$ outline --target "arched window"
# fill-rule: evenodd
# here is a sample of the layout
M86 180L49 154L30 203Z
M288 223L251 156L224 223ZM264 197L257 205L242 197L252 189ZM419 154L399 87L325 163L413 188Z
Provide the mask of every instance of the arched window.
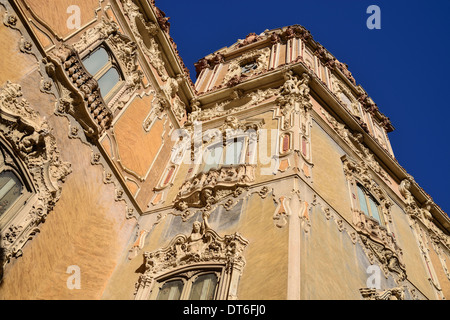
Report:
M365 215L370 217L374 219L380 223L382 225L384 225L384 222L380 214L379 204L375 199L363 186L358 183L357 186L358 199L359 201L360 209Z
M119 71L119 67L116 61L111 52L103 46L99 46L95 51L83 58L83 64L87 71L97 80L101 94L104 100L109 100L115 92L116 92L122 81L122 77Z
M4 171L0 172L0 217L19 199L22 193L23 186L19 179L14 172L7 170L9 171Z
M158 283L158 287L156 300L213 300L216 298L216 294L218 283L218 276L217 272L200 271L190 276L190 273L186 274L177 275Z
M236 165L245 163L245 137L236 137L238 138L228 139L224 147L222 142L210 146L205 150L203 172L207 172L211 169L216 169L222 165Z

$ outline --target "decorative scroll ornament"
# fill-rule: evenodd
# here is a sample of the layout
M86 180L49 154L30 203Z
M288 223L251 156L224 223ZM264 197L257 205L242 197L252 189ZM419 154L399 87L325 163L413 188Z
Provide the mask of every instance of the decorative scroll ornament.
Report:
M406 279L406 269L401 259L402 255L402 251L391 234L389 233L388 229L375 220L365 214L361 210L353 209L353 224L360 237L366 251L372 263L377 260L382 264L382 268L386 275L390 272L395 272L398 276L400 281ZM374 181L369 168L364 161L356 162L344 156L342 158L345 175L352 185L359 183L365 187L379 202L382 215L390 222L393 221L389 209L394 205L386 193Z
M449 250L450 248L450 237L437 227L433 222L433 217L430 211L431 207L434 203L430 200L426 201L424 205L421 208L416 201L410 190L412 186L415 182L413 177L409 176L401 182L399 186L399 190L402 195L405 199L405 211L412 220L413 221L418 221L425 227L435 243L440 243Z
M180 190L175 200L174 205L177 210L184 211L190 208L195 208L207 210L211 210L213 205L230 196L237 197L255 180L255 166L242 164L235 166L223 166L218 169L212 169L206 173L202 172L185 182L180 188Z
M230 62L226 76L224 78L223 83L229 87L233 86L237 84L244 79L261 73L267 70L269 62L270 50L269 48L263 48L265 49L254 50L246 53L241 56ZM246 64L252 62L256 63L256 67L246 74L242 74L242 67Z
M36 193L35 202L29 205L30 211L24 209L16 214L7 224L1 237L1 244L5 252L4 260L6 264L11 258L21 256L23 246L39 231L39 227L60 197L61 189L60 182L64 182L67 175L71 173L70 164L62 161L56 144L56 140L52 134L47 122L40 117L38 113L31 108L27 100L21 99L22 95L21 86L7 81L6 85L0 89L0 135L7 141L21 161L32 179L32 183Z
M140 11L139 7L131 0L121 0L126 15L129 19L131 29L139 46L142 50L144 54L148 59L149 63L153 66L163 81L166 81L168 78L167 74L160 50L155 38L159 30L158 26L154 23L145 20L144 16Z
M363 160L363 162L388 183L391 184L391 181L387 173L382 168L378 162L375 158L373 154L363 143L363 136L361 133L353 134L350 130L346 128L345 124L339 122L327 112L322 108L322 114L324 115L328 122L335 131L347 144L351 149L354 152Z
M191 234L189 236L183 235L179 235L174 238L167 247L151 252L146 252L143 254L145 271L140 277L136 286L136 299L144 299L148 298L149 294L157 279L169 273L174 275L178 271L195 268L215 267L222 268L221 285L225 286L230 283L229 287L225 290L218 290L227 293L220 298L224 299L236 297L237 283L245 265L244 251L249 242L238 233L222 237L209 227L208 220L208 215L204 214L202 223L198 221L194 222Z
M108 129L112 121L112 114L101 96L97 81L86 71L77 52L69 46L63 45L51 53L47 59L46 68L48 74L55 79L59 89L61 98L60 98L58 110L59 113L67 113L73 116L80 124L84 130L87 137L91 139L99 137L104 131Z
M294 73L290 70L285 73L285 82L280 91L280 95L276 101L277 105L281 108L281 113L285 119L283 125L284 129L291 127L291 117L293 113L299 113L308 111L312 109L312 106L309 95L310 91L309 85L310 77L307 73L303 73L301 78L293 74Z

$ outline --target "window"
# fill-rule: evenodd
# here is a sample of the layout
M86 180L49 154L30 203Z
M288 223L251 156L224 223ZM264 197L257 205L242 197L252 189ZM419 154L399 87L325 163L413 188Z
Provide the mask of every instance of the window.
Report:
M32 194L30 187L26 183L23 176L21 174L20 166L12 159L15 159L14 154L0 142L0 230L21 210Z
M204 157L205 165L203 169L204 172L207 172L211 169L217 169L221 165L234 165L241 164L245 163L245 152L243 152L245 140L242 136L241 138L235 138L231 140L228 140L224 148L222 143L215 144L207 148Z
M4 171L0 173L0 217L19 199L22 193L23 185L15 174L11 171Z
M215 300L218 283L218 274L215 272L200 272L190 277L183 275L174 277L159 284L159 288L156 300Z
M249 63L248 63L242 66L241 69L241 74L246 74L251 72L252 71L257 69L258 68L258 64L254 61Z
M364 187L359 184L357 184L357 188L358 198L360 206L360 210L367 216L371 217L377 221L381 224L383 224L383 220L381 219L378 202L375 199Z
M107 51L105 47L101 46L83 59L83 64L86 69L94 78L98 83L99 88L102 96L105 100L109 100L121 83L122 78L118 70L120 70L116 61L110 52Z

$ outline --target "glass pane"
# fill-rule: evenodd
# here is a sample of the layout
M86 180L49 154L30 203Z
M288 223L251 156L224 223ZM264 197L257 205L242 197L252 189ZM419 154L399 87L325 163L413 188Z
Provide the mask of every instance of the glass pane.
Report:
M222 145L216 145L218 146L208 148L206 152L206 156L204 160L205 162L204 172L208 171L212 168L217 168L220 163L221 163L222 157L223 149Z
M181 294L183 287L183 282L180 280L176 280L174 281L170 281L165 283L161 288L158 295L157 300L179 300L181 296Z
M92 54L83 60L83 63L87 71L93 76L102 68L108 63L109 59L109 58L108 54L104 48L100 48L97 50Z
M364 212L364 214L368 215L369 217L369 211L367 206L365 194L364 192L359 185L357 186L358 192L358 196L360 204L360 210Z
M256 62L253 62L249 63L241 67L241 73L244 74L249 72L253 70L256 70L258 66Z
M20 196L22 191L22 185L20 181L14 173L10 171L4 171L0 173L0 216L6 212L15 202Z
M239 164L241 161L241 154L243 145L243 141L239 139L239 141L232 142L227 144L226 151L225 164L230 165L235 164Z
M189 299L192 300L213 300L214 298L215 289L217 285L217 278L215 274L204 274L206 275L199 276L193 285L191 291Z
M99 86L102 96L104 97L108 94L115 85L120 81L120 77L119 74L115 68L110 68L98 81Z
M369 204L372 216L375 219L381 224L381 220L378 209L378 206L374 199L371 197L369 197Z

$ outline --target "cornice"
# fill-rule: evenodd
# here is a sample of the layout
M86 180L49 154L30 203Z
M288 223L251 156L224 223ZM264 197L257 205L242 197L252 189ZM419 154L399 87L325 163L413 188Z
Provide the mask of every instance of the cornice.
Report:
M196 94L193 83L191 79L189 70L185 65L177 50L175 42L170 36L168 28L161 27L161 19L158 18L158 13L160 14L164 12L158 8L157 8L154 0L137 0L138 5L143 9L144 16L151 21L158 24L161 29L156 36L160 45L160 48L163 54L163 57L167 59L169 63L165 65L170 76L176 78L181 74L183 78L181 89L184 93L186 100L189 101L193 99Z

